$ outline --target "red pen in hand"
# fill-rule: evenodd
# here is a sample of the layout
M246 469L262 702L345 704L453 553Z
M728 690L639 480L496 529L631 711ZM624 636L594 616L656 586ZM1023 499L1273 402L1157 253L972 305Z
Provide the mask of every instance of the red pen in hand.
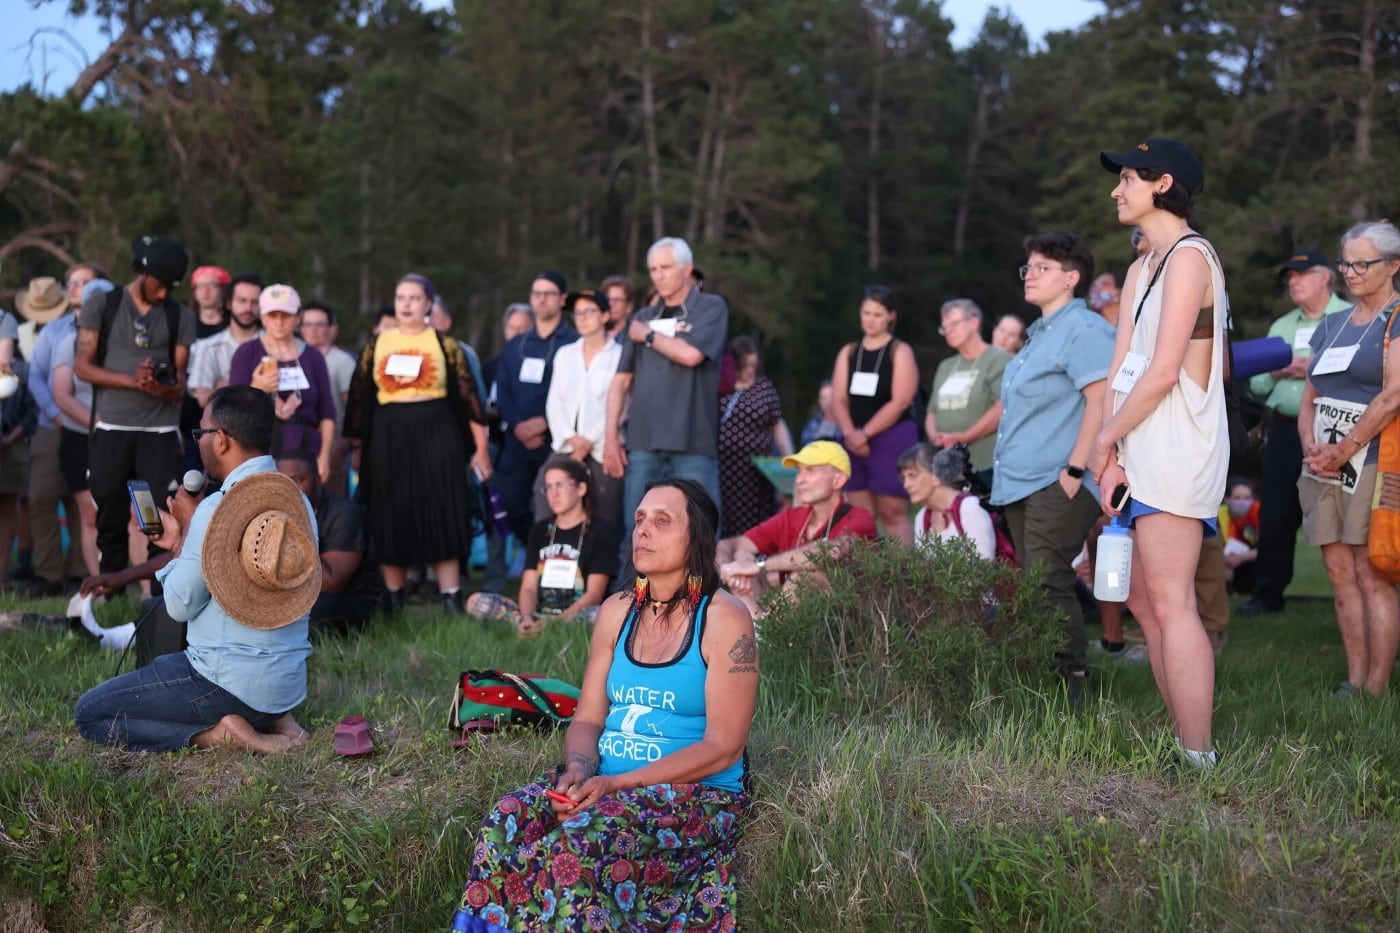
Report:
M568 796L553 790L546 790L545 793L549 798L563 805L570 807L576 806L577 802Z

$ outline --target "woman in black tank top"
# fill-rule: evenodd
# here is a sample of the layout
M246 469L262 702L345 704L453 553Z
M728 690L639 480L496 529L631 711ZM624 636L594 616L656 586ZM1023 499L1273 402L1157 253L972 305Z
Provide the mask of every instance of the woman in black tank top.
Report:
M918 441L917 425L908 412L919 382L916 360L910 347L892 336L897 317L891 292L881 285L867 288L859 313L864 335L860 341L844 346L836 358L832 381L834 393L833 414L844 434L843 443L852 458L852 472L846 487L850 503L875 513L886 535L913 544L913 527L908 514L908 502L897 467L898 457Z

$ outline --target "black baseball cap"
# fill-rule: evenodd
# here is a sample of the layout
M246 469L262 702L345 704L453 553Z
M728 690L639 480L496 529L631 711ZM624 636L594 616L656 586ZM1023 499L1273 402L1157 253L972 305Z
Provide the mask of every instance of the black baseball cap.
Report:
M1100 159L1104 169L1116 174L1124 168L1146 168L1169 174L1193 194L1197 193L1204 185L1204 170L1197 156L1184 144L1178 141L1162 138L1148 138L1132 149L1121 152L1101 152Z
M148 275L170 288L178 286L185 275L189 262L188 254L181 244L167 237L144 235L134 239L132 245L134 271Z
M1319 251L1310 249L1297 250L1289 259L1278 267L1277 272L1281 277L1291 270L1303 271L1320 266L1335 271L1332 262Z

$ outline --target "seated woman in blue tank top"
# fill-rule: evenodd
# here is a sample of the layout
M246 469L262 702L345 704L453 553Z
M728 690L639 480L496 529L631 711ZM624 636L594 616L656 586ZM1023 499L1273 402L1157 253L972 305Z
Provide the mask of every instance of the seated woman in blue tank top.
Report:
M677 922L687 930L736 929L733 869L740 819L749 804L745 753L758 687L757 646L751 616L739 600L720 589L715 560L718 509L703 488L691 480L669 479L651 485L637 508L631 551L639 576L632 592L614 594L599 610L577 710L564 738L565 762L499 800L478 836L462 901L451 928L456 931L665 929Z

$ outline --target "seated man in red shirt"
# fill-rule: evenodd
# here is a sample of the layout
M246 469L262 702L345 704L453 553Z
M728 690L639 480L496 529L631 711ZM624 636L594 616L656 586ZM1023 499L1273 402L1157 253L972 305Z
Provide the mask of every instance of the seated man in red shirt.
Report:
M732 593L740 598L758 619L757 599L769 588L787 583L794 574L810 579L820 578L809 557L821 548L829 547L839 556L849 552L850 541L857 538L872 540L877 537L874 517L868 510L845 503L842 491L851 473L850 458L841 444L818 439L782 461L784 466L798 468L795 483L795 507L787 508L738 537L721 540L716 549L721 578Z

